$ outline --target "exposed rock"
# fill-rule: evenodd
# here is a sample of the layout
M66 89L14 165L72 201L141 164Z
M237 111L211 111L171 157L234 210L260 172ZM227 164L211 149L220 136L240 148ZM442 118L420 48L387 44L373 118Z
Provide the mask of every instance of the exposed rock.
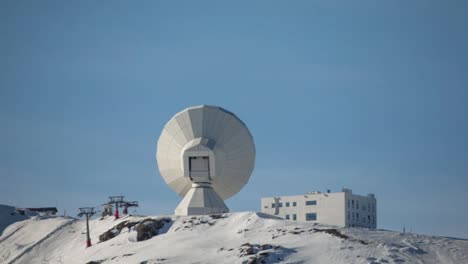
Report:
M323 232L331 235L345 240L354 241L358 242L364 245L368 245L368 242L367 242L363 240L358 240L350 237L346 235L341 233L336 229L322 229L314 228L309 230L309 231L316 232Z
M299 231L289 231L289 233L297 235L298 234L300 234L305 231L301 230Z
M105 261L107 260L105 258L104 260L100 260L90 261L85 264L100 264L104 262Z
M99 236L99 241L102 242L106 241L113 238L118 235L119 235L122 229L129 226L130 225L134 225L138 222L134 222L124 221L122 222L105 232Z
M245 249L241 250L241 256L256 254L258 251L258 249L253 247L248 247Z
M180 228L192 230L194 227L202 225L207 225L211 226L215 224L216 223L216 219L224 218L228 217L228 214L221 214L223 215L218 215L200 216L196 217L196 216L191 217L187 220L182 221L183 226L176 228L178 229Z
M345 235L341 233L336 229L321 229L313 228L312 230L315 232L323 232L339 238L345 239L349 239L349 236Z
M140 221L124 221L115 226L111 229L110 229L99 236L99 241L103 242L113 238L119 235L122 229L127 228L131 228L135 226L137 233L137 241L141 241L146 240L152 237L157 235L160 229L167 223L171 222L171 218L167 218L155 219L148 218Z
M260 248L262 250L266 250L271 249L274 247L272 245L268 244L263 244L265 245L261 245Z
M135 230L136 228L137 234L137 241L142 241L147 240L157 235L158 235L159 230L166 224L172 221L168 218L163 218L161 219L146 219L137 224Z
M161 263L165 261L167 259L161 258L157 258L159 259L154 259L146 260L139 263L141 264L148 264Z
M210 215L211 218L214 219L226 218L230 215L228 214L217 214L215 215Z
M245 243L239 247L239 257L244 257L248 256L249 258L241 262L244 264L250 264L271 263L275 263L284 259L283 257L296 251L290 249L284 248L280 246L275 246L268 244L262 244L264 245L256 244Z

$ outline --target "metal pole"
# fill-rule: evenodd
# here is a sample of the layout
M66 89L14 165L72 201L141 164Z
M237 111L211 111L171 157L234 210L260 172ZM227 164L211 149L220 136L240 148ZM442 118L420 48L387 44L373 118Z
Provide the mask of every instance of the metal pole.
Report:
M87 235L87 240L86 244L87 246L85 247L90 247L91 245L90 233L89 228L89 214L86 214L86 219Z
M119 219L118 203L118 202L115 203L116 207L115 216L115 220Z

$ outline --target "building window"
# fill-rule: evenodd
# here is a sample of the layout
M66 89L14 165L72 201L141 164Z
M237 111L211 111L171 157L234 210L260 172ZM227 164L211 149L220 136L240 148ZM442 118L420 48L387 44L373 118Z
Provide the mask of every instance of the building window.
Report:
M286 202L286 207L289 207L290 205L290 203L288 202Z
M282 207L284 205L282 203L278 203L278 207ZM275 208L275 205L277 204L273 203L272 204L272 208Z
M297 206L297 203L295 202L294 201L292 206L295 207Z
M355 213L353 211L352 213L352 219L354 220L355 217Z
M359 220L359 213L356 213L356 219Z
M354 200L352 200L352 208L354 208Z
M371 222L370 215L368 215L368 222L370 225Z
M316 200L312 200L310 201L306 201L306 205L316 205L317 203L317 201Z
M348 215L348 220L350 220L350 212L348 211L347 217Z
M370 209L371 206L369 202L368 205L368 210L370 213L371 207Z
M359 201L357 199L356 204L356 209L359 209Z
M285 219L288 220L290 219L290 215L288 214L286 214Z
M264 206L264 208L268 208L268 206Z
M297 219L297 215L295 214L293 214L293 220L296 221Z
M350 208L350 200L348 198L347 203L347 207Z
M315 213L306 213L306 221L313 221L317 220L317 214Z

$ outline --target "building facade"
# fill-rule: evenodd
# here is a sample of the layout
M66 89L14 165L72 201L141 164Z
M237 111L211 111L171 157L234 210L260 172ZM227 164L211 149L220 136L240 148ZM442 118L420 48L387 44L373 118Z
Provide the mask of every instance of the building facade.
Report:
M343 227L362 227L375 229L377 226L377 204L375 194L369 194L366 196L353 194L351 189L344 188L341 192L330 193L312 192L304 195L273 197L261 198L261 212L277 216L287 220L298 221L311 221L323 224L332 225Z

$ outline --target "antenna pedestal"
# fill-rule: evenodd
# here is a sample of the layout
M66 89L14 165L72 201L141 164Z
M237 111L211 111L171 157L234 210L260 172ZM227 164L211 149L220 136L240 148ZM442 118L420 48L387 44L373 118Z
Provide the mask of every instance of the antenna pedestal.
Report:
M191 189L187 193L184 198L175 210L175 215L185 216L190 215L199 215L220 214L229 212L228 208L225 204L223 200L215 191L212 187L210 183L193 183Z

